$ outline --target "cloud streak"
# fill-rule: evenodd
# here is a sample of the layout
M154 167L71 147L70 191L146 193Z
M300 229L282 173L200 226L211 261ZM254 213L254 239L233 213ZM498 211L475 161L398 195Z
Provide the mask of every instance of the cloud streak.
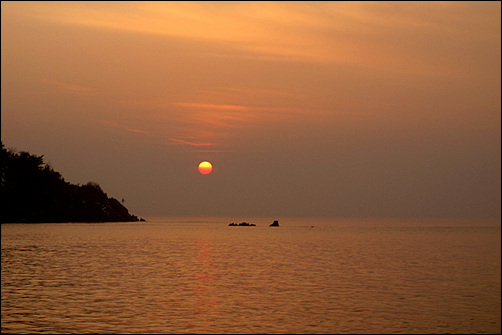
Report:
M169 140L177 144L192 146L197 147L203 147L214 146L215 144L216 143L204 142L197 142L186 140L181 139L177 138L169 138Z
M107 126L114 127L112 128L120 129L127 132L137 134L147 134L148 132L144 130L136 128L131 127L119 122L107 120L102 120L101 123Z
M91 87L87 86L79 85L65 82L53 80L43 80L44 83L48 84L53 87L62 92L70 94L89 95L93 95L97 93L95 89Z
M366 3L352 2L233 2L134 2L98 2L62 3L57 9L44 3L30 5L30 15L64 24L88 26L107 29L177 37L192 40L206 40L225 45L228 50L241 50L254 57L263 57L280 61L303 61L385 68L389 71L430 75L440 73L452 75L451 66L455 64L456 55L452 60L446 52L443 40L454 42L467 38L474 42L477 36L493 34L497 27L479 23L492 11L492 6L481 2L475 9L477 13L472 13L472 6L459 3L413 3L375 2ZM246 55L227 51L219 55L232 56ZM407 43L409 47L402 49L401 43ZM432 50L436 52L434 57L428 57ZM435 13L440 6L440 14Z

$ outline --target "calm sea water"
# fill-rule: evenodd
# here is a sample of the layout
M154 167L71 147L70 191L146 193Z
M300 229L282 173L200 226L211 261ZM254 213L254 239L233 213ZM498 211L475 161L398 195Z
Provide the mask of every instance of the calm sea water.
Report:
M159 218L143 223L65 224L3 224L1 230L1 332L18 333L501 333L501 230L499 222L412 221L356 221L308 219L280 219L278 228L267 227L276 218L248 220L257 227L229 227L228 223L239 219L192 219Z

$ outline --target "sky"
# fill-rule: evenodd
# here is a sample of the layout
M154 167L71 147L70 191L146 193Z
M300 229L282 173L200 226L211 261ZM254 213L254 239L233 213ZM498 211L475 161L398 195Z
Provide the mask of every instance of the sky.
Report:
M238 219L252 216L271 217L416 218L501 218L501 2L314 2L171 2L1 1L1 137L5 147L40 155L69 182L79 184L95 181L111 197L124 201L130 213L140 216L226 216ZM198 173L198 163L206 160L212 163L213 171L206 175Z

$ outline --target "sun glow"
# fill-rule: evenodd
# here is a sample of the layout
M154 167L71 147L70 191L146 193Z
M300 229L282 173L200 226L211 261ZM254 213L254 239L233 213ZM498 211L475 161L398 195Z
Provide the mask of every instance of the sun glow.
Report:
M204 161L199 164L198 169L201 174L207 174L211 173L213 168L211 163L207 161Z

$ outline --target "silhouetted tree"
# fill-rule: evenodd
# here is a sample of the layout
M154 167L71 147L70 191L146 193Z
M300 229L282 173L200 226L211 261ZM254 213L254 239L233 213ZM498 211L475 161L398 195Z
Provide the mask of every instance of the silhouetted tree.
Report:
M115 199L108 197L97 183L91 182L81 186L67 183L59 172L54 171L49 165L44 163L43 156L32 155L27 152L21 152L17 153L13 150L7 150L2 142L1 146L0 183L1 205L0 222L96 222L119 221L138 221L137 217L129 214L127 209Z

